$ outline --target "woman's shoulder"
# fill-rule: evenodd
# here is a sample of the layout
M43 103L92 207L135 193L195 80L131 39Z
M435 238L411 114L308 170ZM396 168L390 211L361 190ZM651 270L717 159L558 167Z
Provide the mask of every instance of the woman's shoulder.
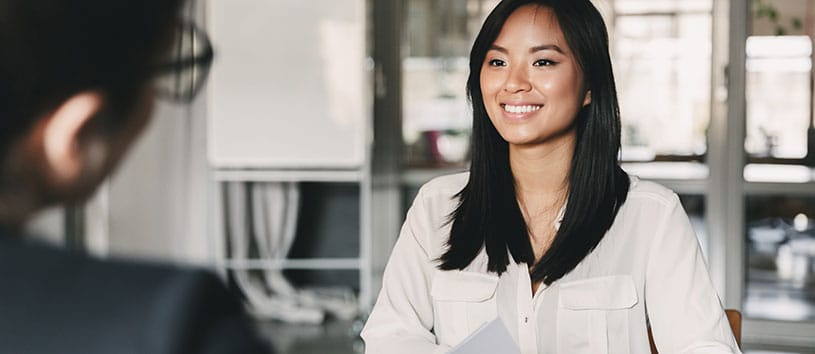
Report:
M630 178L630 185L627 197L626 204L647 205L661 204L661 205L666 207L671 206L678 202L678 197L676 193L670 189L658 183L652 181L644 180L632 175Z
M416 198L424 200L436 200L447 201L455 199L456 195L465 187L469 179L469 172L463 172L439 176L433 178L421 186Z
M416 235L418 241L432 254L444 248L444 244L449 236L450 217L458 205L458 194L467 183L469 174L465 172L435 177L423 185L416 196L406 218L406 222Z
M435 194L447 194L451 192L454 194L458 193L467 183L469 178L469 171L464 171L462 172L444 175L434 177L429 181L422 185L421 189L424 193Z

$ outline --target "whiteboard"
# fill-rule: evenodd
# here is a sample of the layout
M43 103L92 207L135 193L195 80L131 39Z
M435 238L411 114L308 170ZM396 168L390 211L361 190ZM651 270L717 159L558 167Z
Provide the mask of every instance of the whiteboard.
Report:
M353 168L363 166L366 157L370 112L369 70L365 58L365 0L211 0L208 4L208 29L216 52L208 89L208 154L210 162L215 168Z

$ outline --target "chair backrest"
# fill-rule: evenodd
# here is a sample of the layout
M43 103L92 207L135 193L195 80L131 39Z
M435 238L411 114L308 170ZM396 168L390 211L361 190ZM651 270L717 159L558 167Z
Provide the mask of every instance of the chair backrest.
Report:
M741 313L737 310L730 309L726 309L725 313L733 333L738 346L741 347L741 324L742 318ZM648 336L650 344L651 349L651 353L656 354L658 353L657 349L654 342L652 334L650 328L648 328Z

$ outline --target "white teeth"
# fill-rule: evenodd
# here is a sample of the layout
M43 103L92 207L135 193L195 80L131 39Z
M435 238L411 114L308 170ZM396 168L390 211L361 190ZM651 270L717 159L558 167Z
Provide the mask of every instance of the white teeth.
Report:
M504 105L504 110L510 113L528 113L539 109L543 106L537 105L530 105L516 106L510 105L506 104L508 105Z

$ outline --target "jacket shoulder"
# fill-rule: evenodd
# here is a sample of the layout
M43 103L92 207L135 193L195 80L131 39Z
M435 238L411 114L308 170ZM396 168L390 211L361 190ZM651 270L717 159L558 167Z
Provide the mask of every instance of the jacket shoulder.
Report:
M9 286L0 291L0 298L9 308L0 319L0 328L14 328L0 333L0 341L12 352L62 352L66 348L74 348L68 352L96 353L126 352L169 353L228 353L232 352L265 353L267 348L256 335L239 301L233 296L216 275L204 269L188 268L164 264L108 259L103 260L31 242L0 240L0 262L3 266L0 273ZM65 321L43 321L44 318L75 318L73 325L67 326ZM39 336L48 339L37 341L30 340Z

